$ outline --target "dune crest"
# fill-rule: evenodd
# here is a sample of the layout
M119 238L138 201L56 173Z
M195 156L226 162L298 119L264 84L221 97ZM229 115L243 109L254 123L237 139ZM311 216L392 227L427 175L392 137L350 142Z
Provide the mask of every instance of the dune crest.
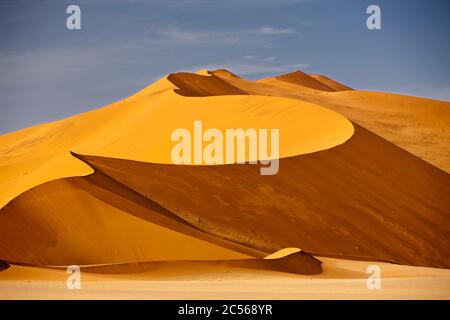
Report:
M176 86L175 92L183 96L194 97L216 96L227 95L248 95L245 91L231 85L224 81L220 78L212 74L202 75L204 74L182 73L173 73L166 78Z
M305 87L312 89L324 91L335 91L331 87L301 71L298 70L293 72L281 75L275 77L273 78L279 81L286 82ZM259 80L262 82L270 80L271 78L264 80L265 79Z
M127 99L112 104L102 108L50 123L40 125L4 135L0 137L0 188L0 208L24 191L43 183L60 178L89 175L93 169L70 155L70 151L86 154L158 163L172 163L171 151L175 143L170 138L173 131L179 128L192 128L194 121L202 118L205 128L218 128L224 135L227 128L280 128L280 157L315 152L334 147L347 141L353 133L353 126L346 118L334 112L314 104L283 98L246 95L227 95L200 97L184 97L176 93L177 87L169 79L176 81L185 92L189 92L189 80L192 76L203 84L208 84L197 91L213 90L217 81L222 84L224 81L215 76L176 74L160 80Z
M383 92L374 92L359 90L348 90L336 92L331 92L316 90L301 85L279 80L274 77L262 79L255 82L242 79L234 79L223 76L223 79L253 95L277 96L306 101L326 107L339 113L376 134L434 165L450 174L450 146L447 142L450 138L450 132L447 128L450 121L450 102ZM325 82L324 75L308 75L312 77L319 78ZM335 85L335 80L331 79Z
M283 248L263 258L269 260L273 259L277 259L288 256L295 253L301 252L301 249L297 248Z
M309 76L321 82L330 88L337 92L338 91L344 91L353 90L353 89L335 80L323 75L317 74L309 74Z

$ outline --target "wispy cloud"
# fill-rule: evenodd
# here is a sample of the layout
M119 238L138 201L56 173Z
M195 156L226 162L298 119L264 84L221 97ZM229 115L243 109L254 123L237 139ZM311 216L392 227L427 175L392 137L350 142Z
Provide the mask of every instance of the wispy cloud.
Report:
M239 43L245 39L251 39L257 37L269 37L293 35L298 33L294 28L280 28L268 26L264 26L256 29L231 30L227 31L217 30L203 31L205 30L190 30L185 28L177 27L168 28L160 31L153 35L151 34L148 36L153 39L156 43L160 44L164 43L176 45L190 45L214 43L236 44Z
M294 29L290 28L282 29L268 26L264 26L254 32L252 32L252 33L264 35L282 35L295 34L296 32Z
M237 43L240 40L239 33L235 32L213 31L206 31L188 30L177 28L172 28L158 32L159 39L155 40L160 43L165 41L173 44L182 45L192 45L202 43L206 44L209 42L221 42L229 44Z

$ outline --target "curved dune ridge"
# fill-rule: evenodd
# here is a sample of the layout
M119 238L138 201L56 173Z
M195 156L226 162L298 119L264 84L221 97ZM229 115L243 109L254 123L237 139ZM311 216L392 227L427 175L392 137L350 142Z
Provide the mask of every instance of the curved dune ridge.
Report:
M298 248L285 248L280 250L279 250L263 258L267 260L277 259L291 255L302 251Z
M212 262L242 268L257 268L307 274L321 273L321 262L312 256L321 256L449 268L450 200L450 179L448 174L391 143L397 141L400 147L408 146L414 135L411 130L397 131L395 136L384 126L390 119L371 120L382 111L397 119L407 118L406 125L412 128L419 123L424 133L437 132L438 139L448 134L441 131L441 122L448 120L448 103L386 94L356 91L327 77L296 72L258 81L245 80L225 69L215 71L201 70L197 74L181 72L168 75L130 97L102 108L52 123L44 124L0 136L0 259L15 263L43 266L83 265L87 271L102 273L127 273L131 270L147 270L157 263L191 261L208 268ZM280 128L280 172L273 176L260 176L260 164L194 165L173 165L170 156L174 142L169 138L177 127L192 130L194 120L202 120L204 128L218 128L222 133L228 128ZM366 121L391 142L349 121L345 116L364 125ZM386 107L387 101L394 102L394 111ZM431 150L440 144L431 138ZM446 156L435 153L436 163ZM432 105L425 111L422 103ZM417 114L427 115L421 121ZM422 156L420 147L415 155Z
M213 71L211 72L235 86L242 88L247 92L254 95L278 96L310 102L326 107L343 115L367 129L445 171L450 174L450 131L447 126L450 121L450 102L381 92L373 92L357 90L348 90L340 92L329 92L316 90L306 87L304 83L297 84L290 82L277 80L276 77L266 78L255 82L242 79L227 77ZM323 81L327 84L323 76L311 74L309 76ZM328 84L332 87L336 81Z
M309 76L315 79L324 84L330 88L334 91L342 91L353 90L353 89L335 80L323 75L317 74L309 74Z
M354 136L345 144L325 151L281 159L279 173L274 176L260 176L258 165L200 166L182 166L162 165L99 157L76 155L92 167L158 203L199 228L219 237L269 253L288 247L297 247L316 255L372 260L381 260L420 266L448 267L450 263L447 253L450 245L446 235L450 232L448 209L450 198L450 178L447 174L358 126Z
M228 270L237 268L242 269L250 269L280 271L308 275L316 275L322 272L321 261L306 253L298 251L295 251L288 254L288 253L269 259L247 259L231 260L209 261L177 261L169 263L165 262L147 262L120 264L113 264L93 266L85 266L81 268L83 272L102 274L124 274L141 273L160 268L164 268L164 263L169 268L174 268L174 264L178 270L191 269L191 272L202 272L202 268L206 274L210 269L224 268Z
M231 85L215 75L203 75L188 73L176 73L168 75L167 79L177 87L174 91L182 96L201 97L208 96L231 95L247 95L245 91Z
M192 77L202 79L199 86L210 83L197 92L213 91L217 89L217 79L209 82L214 76L175 74L164 78L133 96L105 107L55 122L41 125L4 135L0 137L0 174L2 178L0 182L0 208L18 195L34 186L59 178L91 174L93 169L69 155L70 151L88 154L156 163L172 163L171 152L176 143L170 140L173 131L179 128L186 128L192 132L194 121L203 120L203 129L218 128L224 136L226 128L276 128L280 130L280 157L314 152L330 148L345 142L353 133L353 126L346 118L332 111L314 104L284 98L242 95L211 96L205 97L185 97L173 92L177 90L193 93L189 87L184 87ZM180 87L175 86L169 79L175 81ZM225 81L219 80L219 84Z
M274 77L278 81L286 82L305 87L312 89L324 91L336 91L321 81L314 78L301 71L296 71L294 72ZM270 78L266 79L259 80L262 82L267 81L274 78Z

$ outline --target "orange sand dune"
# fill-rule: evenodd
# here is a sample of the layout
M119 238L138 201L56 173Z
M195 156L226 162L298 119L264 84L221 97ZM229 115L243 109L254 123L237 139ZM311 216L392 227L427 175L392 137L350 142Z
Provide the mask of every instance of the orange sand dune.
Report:
M326 76L318 74L309 74L309 76L321 82L335 91L340 91L353 90L353 89L341 83Z
M199 97L204 96L233 95L244 95L248 94L244 91L231 85L215 75L206 76L189 73L173 73L166 78L175 85L179 89L175 89L175 92L183 96L195 96Z
M301 71L296 71L290 73L277 76L273 78L267 78L258 81L261 82L268 82L270 83L273 79L279 81L286 82L305 87L311 89L325 91L334 91L333 89L321 81L314 78Z
M3 208L0 215L0 232L1 236L0 255L5 261L38 265L57 265L115 263L139 261L240 259L256 256L264 257L262 253L212 238L146 198L135 193L111 179L97 173L87 177L68 178L51 181L29 190Z
M280 156L284 157L327 149L343 143L350 138L353 132L352 124L344 117L330 110L311 103L278 97L271 97L244 95L234 95L203 97L183 97L173 91L178 89L169 79L179 79L179 74L164 78L133 96L105 107L51 123L36 126L4 135L0 137L0 208L18 195L35 186L59 178L88 175L93 172L90 167L70 156L70 151L87 154L158 163L172 163L171 152L174 145L170 138L173 131L179 128L193 129L193 121L202 119L204 128L218 128L224 135L227 128L278 128L282 133L280 137ZM203 79L201 83L209 83L214 76L192 75ZM180 86L179 90L190 92L188 87L182 87L189 82L177 82ZM217 81L225 82L217 79L212 81L212 85L204 88L212 88ZM180 79L186 79L184 73Z
M235 269L265 270L280 271L288 273L307 275L314 275L322 273L321 262L305 252L301 251L269 259L245 259L206 261L199 260L195 261L170 261L171 267L177 264L181 270L183 266L190 265L195 265L196 269L209 268L212 264L216 267L219 266L224 268ZM158 261L156 262L146 262L119 264L115 264L88 266L81 267L82 271L87 273L104 274L127 274L142 273L154 269L158 269L162 268L164 264L168 265L168 261Z
M265 79L255 82L237 78L223 77L223 79L251 94L258 95L278 96L296 99L313 103L324 106L341 114L395 144L449 173L450 173L450 131L447 126L450 122L450 102L379 92L359 91L327 92L308 89L301 85L279 80L275 77ZM212 71L217 77L222 74ZM319 78L318 74L309 76Z
M405 96L357 91L321 75L308 75L299 71L255 82L242 79L227 70L202 71L197 74L175 73L163 78L128 98L105 107L62 120L37 126L0 136L0 260L34 265L105 264L109 266L91 266L91 271L111 270L128 273L133 263L142 263L139 268L169 261L182 264L188 261L210 266L222 263L230 268L282 270L298 273L313 274L321 272L320 262L310 255L391 262L403 264L449 268L450 200L450 176L443 171L405 151L401 147L448 171L449 156L448 103ZM191 129L194 120L203 120L205 128L216 128L223 132L228 128L280 128L280 172L274 176L261 176L258 165L175 166L171 161L171 133L178 128ZM260 259L268 254L290 246L305 250L281 259ZM346 117L370 129L373 133L349 121Z

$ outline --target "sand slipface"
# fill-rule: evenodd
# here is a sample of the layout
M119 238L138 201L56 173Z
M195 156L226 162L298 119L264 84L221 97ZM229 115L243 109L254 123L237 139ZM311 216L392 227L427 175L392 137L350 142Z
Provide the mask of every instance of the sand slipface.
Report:
M355 260L353 266L367 266L361 261L386 262L425 267L449 268L450 200L450 179L448 173L448 130L442 130L450 119L448 102L355 90L326 76L296 72L256 81L245 80L227 70L201 70L196 74L183 72L171 74L127 98L102 108L61 120L0 136L0 259L1 279L14 281L29 274L60 278L59 268L76 263L95 280L112 275L148 274L149 279L167 279L187 267L187 275L229 271L234 277L243 274L267 275L292 274L317 275L324 271L321 259L335 267L326 257ZM276 128L280 130L280 170L275 176L260 176L260 165L228 163L224 165L174 165L171 158L171 133L178 128L192 129L195 120L202 120L205 129L214 127L223 133L229 128ZM363 278L360 268L357 275L338 271L330 274L330 278L349 277ZM7 269L11 263L57 268L43 271L15 266Z

